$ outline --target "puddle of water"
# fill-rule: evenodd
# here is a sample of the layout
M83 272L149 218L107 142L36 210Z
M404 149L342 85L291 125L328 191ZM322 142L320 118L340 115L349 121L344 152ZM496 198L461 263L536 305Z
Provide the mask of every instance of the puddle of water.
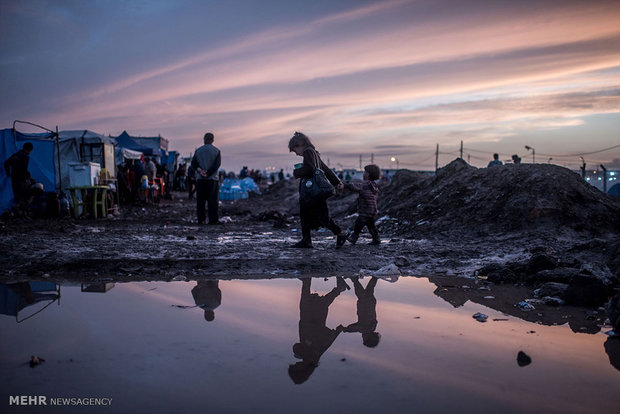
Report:
M60 301L52 301L53 296L18 311L19 320L42 310L19 324L12 312L22 305L5 291L0 318L0 411L6 411L10 396L82 397L111 398L114 412L186 412L208 408L209 412L327 412L507 412L618 412L620 371L613 367L605 350L611 340L605 334L576 334L567 326L545 326L525 321L470 301L456 308L432 293L437 287L424 278L401 278L395 283L378 280L373 292L356 292L350 279L351 290L335 292L336 279L313 279L309 287L296 279L238 281L200 282L154 282L60 287ZM531 357L531 364L519 367L517 360L519 350ZM27 365L32 354L46 360L32 369ZM489 316L488 322L482 324L471 317L478 311ZM67 407L47 406L44 412L64 412ZM372 279L367 277L359 281L364 288ZM195 304L205 304L206 311Z

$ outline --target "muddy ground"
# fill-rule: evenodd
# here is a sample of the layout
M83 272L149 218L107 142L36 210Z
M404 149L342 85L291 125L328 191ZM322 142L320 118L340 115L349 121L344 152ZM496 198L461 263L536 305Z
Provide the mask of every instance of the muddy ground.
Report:
M0 222L0 280L118 281L301 277L306 276L349 276L368 274L390 265L403 276L462 276L497 284L505 283L527 286L530 292L545 286L552 290L541 293L545 297L557 298L575 305L601 306L620 284L620 202L584 183L576 174L557 166L527 165L477 169L457 159L433 176L402 170L391 182L381 183L379 226L383 243L378 246L367 245L369 235L365 232L355 246L347 244L337 251L334 236L328 231L313 232L314 249L293 249L288 247L299 239L299 218L297 214L297 184L295 180L279 182L244 200L221 202L221 215L225 224L218 226L201 226L196 223L194 200L188 200L186 193L173 193L171 199L155 204L138 204L121 207L121 215L98 220L66 218L27 220L4 217ZM356 193L345 192L329 200L330 211L341 226L351 228L355 219Z

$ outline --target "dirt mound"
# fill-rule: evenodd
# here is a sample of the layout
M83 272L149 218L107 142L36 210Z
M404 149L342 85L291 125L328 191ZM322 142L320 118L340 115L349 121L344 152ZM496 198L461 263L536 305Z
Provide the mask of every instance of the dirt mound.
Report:
M440 232L458 230L478 234L523 230L552 231L562 228L568 228L581 232L585 231L597 234L608 232L620 232L620 201L605 194L583 181L579 175L563 167L546 164L510 164L499 167L485 168L476 168L469 165L459 158L438 171L434 178L406 171L398 171L392 184L384 188L379 200L379 207L383 213L399 219L400 225L395 231L401 233Z

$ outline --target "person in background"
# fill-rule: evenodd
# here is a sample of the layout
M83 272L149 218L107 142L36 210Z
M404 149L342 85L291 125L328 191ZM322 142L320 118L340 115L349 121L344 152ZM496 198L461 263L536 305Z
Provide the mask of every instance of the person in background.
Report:
M178 168L177 173L178 187L180 191L185 191L186 187L186 177L187 175L186 164L180 164Z
M323 227L327 228L332 231L336 238L336 248L342 247L346 240L346 236L339 227L329 215L327 202L324 198L306 203L300 203L300 214L302 233L302 239L291 247L298 248L312 248L311 230ZM333 171L324 164L314 146L306 135L296 131L294 135L289 142L289 151L303 157L303 166L294 170L294 174L295 178L311 178L314 174L315 169L320 168L324 172L326 177L335 188L341 191L344 187L343 184L333 172Z
M372 237L371 245L376 245L380 244L380 239L378 231L375 225L375 220L377 212L377 195L379 191L378 187L375 181L381 177L381 170L377 165L372 164L364 166L363 182L346 183L344 187L359 193L358 202L358 216L355 223L353 231L347 236L347 240L353 244L356 243L360 233L366 225Z
M284 180L285 176L284 178L284 173L283 169L281 169L278 174L278 180L280 181Z
M512 155L512 159L514 164L520 164L521 162L521 156L520 158L517 154L513 154L515 155Z
M209 225L221 224L219 220L218 206L219 202L219 183L218 170L221 164L221 155L220 150L213 145L214 139L214 135L209 132L204 135L204 145L197 149L192 159L191 164L192 168L196 171L197 211L198 224L205 224L206 217L205 208L205 202L207 202Z
M4 163L4 168L7 175L11 180L13 194L16 204L16 213L21 216L25 216L30 197L30 187L33 182L30 172L28 170L28 166L30 158L30 154L34 148L32 142L25 142L20 150L10 156Z
M495 166L499 166L503 165L502 161L499 160L499 155L498 153L494 153L493 156L494 160L490 161L487 167L488 168Z
M154 180L156 178L157 168L157 167L155 163L152 158L145 158L145 171L147 176L150 181Z

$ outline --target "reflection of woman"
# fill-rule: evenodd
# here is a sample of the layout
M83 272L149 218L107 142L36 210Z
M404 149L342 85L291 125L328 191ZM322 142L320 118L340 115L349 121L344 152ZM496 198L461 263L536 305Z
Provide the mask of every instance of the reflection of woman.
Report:
M300 213L302 232L302 240L292 246L298 248L312 248L311 234L311 230L323 227L327 228L333 232L337 237L336 247L339 248L344 244L346 237L342 232L340 227L330 218L326 200L315 200L309 203L300 203ZM299 156L303 156L303 166L294 170L294 176L297 178L310 178L314 175L314 171L319 168L324 172L330 183L340 190L344 187L342 183L334 173L323 162L320 158L314 146L306 135L296 132L289 142L289 151L294 153Z
M221 291L219 288L219 280L202 280L197 282L197 285L193 288L191 292L197 306L204 310L204 317L206 321L214 321L214 309L218 307L221 303Z
M381 335L375 331L377 326L376 305L377 301L374 295L374 290L378 280L376 277L372 277L365 288L362 286L357 277L353 277L354 289L357 297L357 310L358 322L352 324L344 328L344 332L361 332L363 344L369 347L376 347L380 341Z
M340 325L335 329L331 329L326 326L329 306L341 292L349 288L343 278L337 277L337 286L324 296L310 292L311 284L311 278L302 279L302 287L300 303L299 342L293 345L294 357L303 360L289 366L289 374L294 383L300 384L306 381L318 365L320 357L331 345L344 328Z

